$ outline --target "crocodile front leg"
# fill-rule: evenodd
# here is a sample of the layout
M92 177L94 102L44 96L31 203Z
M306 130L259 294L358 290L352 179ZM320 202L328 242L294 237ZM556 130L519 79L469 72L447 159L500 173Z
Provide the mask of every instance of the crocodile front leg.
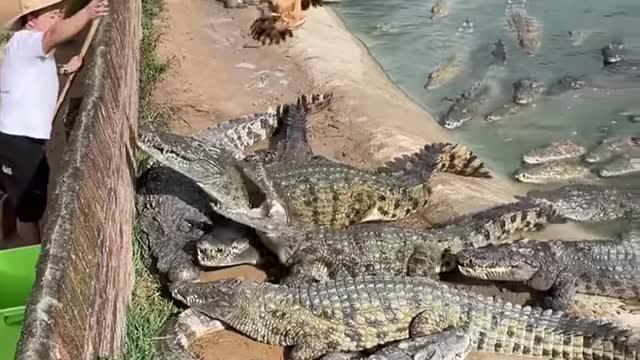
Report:
M385 347L365 359L369 360L462 360L471 352L473 343L470 336L460 329L451 329L435 334L402 341Z
M577 288L577 278L571 274L567 273L561 273L549 291L549 294L544 299L542 304L544 308L549 308L557 311L558 310L566 311L572 302L575 296Z

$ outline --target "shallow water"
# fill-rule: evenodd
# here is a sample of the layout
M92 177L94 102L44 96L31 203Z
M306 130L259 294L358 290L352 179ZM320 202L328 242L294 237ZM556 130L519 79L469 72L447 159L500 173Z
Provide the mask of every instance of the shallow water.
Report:
M570 139L591 148L603 135L640 134L640 123L633 123L617 113L624 109L640 109L640 80L630 81L613 80L602 73L601 48L613 40L622 40L632 56L640 58L640 2L636 0L585 0L577 2L540 0L530 0L524 5L528 14L536 19L542 27L542 45L534 56L528 56L517 44L513 35L507 28L505 17L506 2L502 0L449 0L449 16L440 19L430 20L430 9L436 0L344 0L341 4L333 6L356 36L360 38L390 77L414 100L435 116L448 107L441 99L445 96L457 96L475 80L483 77L491 60L491 50L494 42L501 37L507 52L507 64L491 72L494 92L491 103L483 108L482 115L499 104L509 100L512 93L511 83L521 76L535 76L546 83L563 75L586 76L598 80L598 89L590 88L556 97L539 100L534 108L522 114L507 118L495 123L486 123L481 115L461 127L450 131L459 133L464 141L494 170L510 175L520 166L521 155L533 147L562 139ZM463 67L463 73L440 88L430 91L423 88L428 74L433 67L447 59L452 54L456 54ZM581 45L573 46L567 34L571 30L591 33ZM470 33L456 31L467 16L474 22L474 30ZM638 184L639 176L614 179L615 183Z

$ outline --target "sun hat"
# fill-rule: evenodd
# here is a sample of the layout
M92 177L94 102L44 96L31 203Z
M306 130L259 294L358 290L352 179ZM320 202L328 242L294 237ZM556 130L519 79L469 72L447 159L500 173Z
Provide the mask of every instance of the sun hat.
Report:
M12 0L17 2L17 8L18 14L4 25L6 29L12 31L18 31L21 25L20 19L24 16L35 11L40 10L49 6L64 2L64 0ZM6 0L0 0L1 1L8 1Z

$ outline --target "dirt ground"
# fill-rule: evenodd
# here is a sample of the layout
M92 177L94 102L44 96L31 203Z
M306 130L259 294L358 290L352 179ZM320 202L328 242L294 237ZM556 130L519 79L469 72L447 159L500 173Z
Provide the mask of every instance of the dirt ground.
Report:
M361 45L355 41L329 11L316 9L309 11L307 23L296 33L296 37L279 46L262 47L248 36L249 26L258 13L256 9L224 9L219 2L212 0L166 0L167 12L161 22L165 29L159 49L160 55L173 60L172 70L158 86L154 96L156 101L170 110L175 120L168 125L175 133L188 134L227 119L256 111L263 111L267 106L290 101L303 92L334 90L334 102L328 111L313 115L309 120L309 133L311 144L315 152L353 165L365 167L376 165L400 153L412 151L426 142L442 141L448 138L426 113L408 100L386 77ZM404 222L420 227L452 216L511 200L513 195L524 191L519 185L501 178L491 180L461 179L447 175L436 175L434 206ZM201 338L192 345L192 350L204 360L284 359L284 352L281 348L258 343L230 331L222 331ZM601 303L587 304L576 309L579 314L629 319L618 302ZM250 266L242 266L203 274L203 281L238 276L263 281L266 277L265 272ZM594 237L592 233L577 225L555 226L534 237L552 237L560 234L574 238ZM476 285L473 290L490 295L499 295L513 302L522 303L528 299L527 293L510 293L493 286ZM473 359L498 359L503 357L474 354Z

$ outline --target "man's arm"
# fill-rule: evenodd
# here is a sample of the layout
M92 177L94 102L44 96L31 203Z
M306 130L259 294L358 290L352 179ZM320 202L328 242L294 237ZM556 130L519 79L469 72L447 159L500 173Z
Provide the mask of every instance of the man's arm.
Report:
M85 7L69 18L61 20L50 28L43 36L42 45L44 54L47 54L57 46L62 43L68 40L77 34L93 19L100 16L106 15L108 11L107 2L106 0L93 0Z

